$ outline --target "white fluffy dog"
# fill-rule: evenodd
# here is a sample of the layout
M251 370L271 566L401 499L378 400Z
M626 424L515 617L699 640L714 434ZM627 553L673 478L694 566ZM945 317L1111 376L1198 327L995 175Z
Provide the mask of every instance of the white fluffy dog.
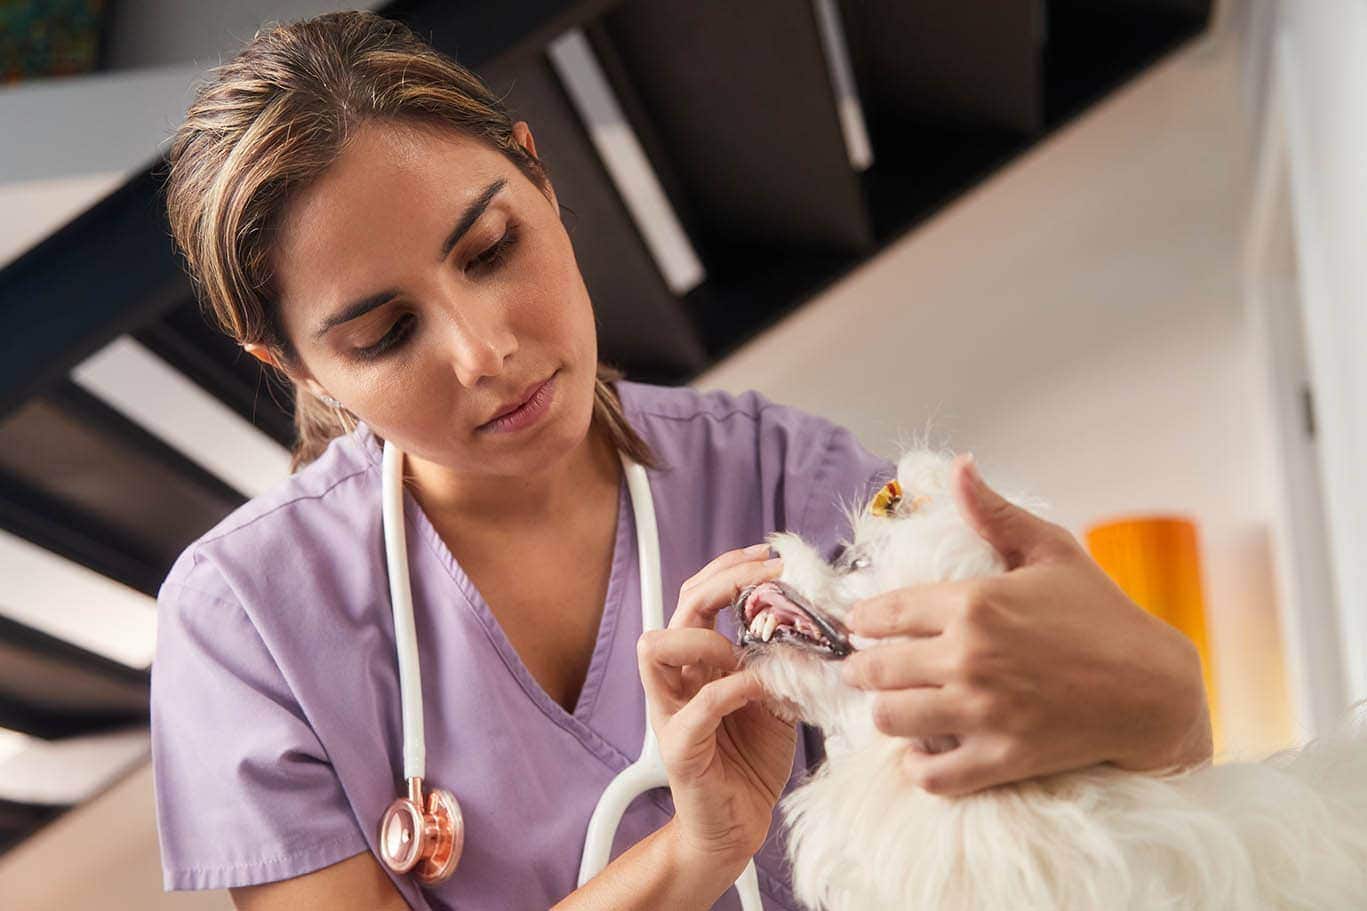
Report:
M947 799L923 792L901 776L899 758L910 742L882 734L873 725L870 693L843 685L837 660L863 644L841 624L853 602L896 588L1003 572L1002 559L961 518L949 490L949 455L913 449L898 461L899 492L887 487L878 509L851 509L852 541L834 566L796 535L776 534L770 539L785 561L781 579L742 592L735 605L748 655L778 709L822 728L829 756L821 767L782 803L797 896L806 906L832 911L923 909L927 911L1244 911L1367 908L1367 732L1359 728L1259 764L1221 764L1174 775L1146 775L1102 765Z

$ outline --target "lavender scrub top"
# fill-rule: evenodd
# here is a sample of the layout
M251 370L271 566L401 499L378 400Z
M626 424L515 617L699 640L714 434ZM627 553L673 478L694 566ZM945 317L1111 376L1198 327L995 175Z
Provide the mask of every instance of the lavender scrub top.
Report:
M159 833L166 889L224 888L291 878L377 848L377 822L402 785L402 735L394 637L382 535L380 445L363 423L353 434L333 440L321 458L236 510L182 553L159 591L157 650L151 678L152 740ZM631 496L622 480L609 585L589 670L572 714L546 695L521 662L492 612L409 493L404 506L425 708L428 782L454 791L464 811L465 851L454 876L434 889L420 889L409 876L393 876L409 906L419 909L547 908L574 890L589 815L611 779L639 755L646 716L634 649L641 627L638 559ZM895 470L839 425L748 392L739 396L621 381L616 384L627 418L668 467L647 471L659 527L666 623L683 582L723 551L759 542L772 530L795 530L832 557L846 532L841 502L862 501ZM765 908L796 911L778 818L756 863ZM615 838L613 857L666 822L672 811L667 788L634 801ZM815 732L803 732L794 766L794 782L820 749ZM720 910L740 907L734 888L714 905ZM718 629L734 639L734 620L724 611Z

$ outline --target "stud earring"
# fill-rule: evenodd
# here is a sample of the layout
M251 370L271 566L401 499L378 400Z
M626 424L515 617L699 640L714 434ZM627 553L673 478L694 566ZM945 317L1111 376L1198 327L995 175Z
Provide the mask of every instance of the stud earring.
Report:
M325 404L334 409L340 409L342 406L340 401L326 393L323 393L318 396Z

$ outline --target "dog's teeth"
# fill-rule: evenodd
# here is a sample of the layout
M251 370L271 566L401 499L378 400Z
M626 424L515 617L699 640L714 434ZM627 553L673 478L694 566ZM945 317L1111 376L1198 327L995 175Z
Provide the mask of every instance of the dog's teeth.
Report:
M753 617L749 627L749 632L751 636L759 638L766 618L769 614L768 608L763 609Z
M775 630L779 624L779 618L772 612L768 612L765 617L765 622L761 632L761 639L766 642L770 641Z

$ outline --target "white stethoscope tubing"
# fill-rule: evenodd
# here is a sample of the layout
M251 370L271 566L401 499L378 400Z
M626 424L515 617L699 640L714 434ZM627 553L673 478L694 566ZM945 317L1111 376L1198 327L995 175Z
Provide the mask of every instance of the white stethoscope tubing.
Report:
M402 484L403 452L387 440L383 450L382 473L382 515L398 663L402 715L404 779L425 778L425 734L419 658L412 602L403 511L403 488Z
M638 759L613 778L598 802L588 825L578 881L581 886L603 869L609 861L612 839L629 804L637 797L653 789L668 786L667 775L653 727L647 717L642 749ZM643 631L663 628L663 609L657 524L648 480L641 466L621 456L634 511L639 559Z
M403 517L402 452L386 440L382 465L382 514L398 659L404 745L404 779L425 778L425 746L420 672ZM647 718L641 756L612 779L597 804L588 823L578 882L581 887L608 864L614 835L627 808L636 797L669 783L653 728ZM643 467L620 453L634 512L639 556L643 631L663 628L663 609L658 528L648 479ZM736 883L743 911L763 911L754 860L750 861Z

